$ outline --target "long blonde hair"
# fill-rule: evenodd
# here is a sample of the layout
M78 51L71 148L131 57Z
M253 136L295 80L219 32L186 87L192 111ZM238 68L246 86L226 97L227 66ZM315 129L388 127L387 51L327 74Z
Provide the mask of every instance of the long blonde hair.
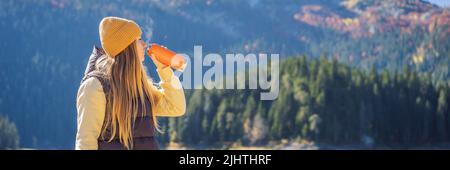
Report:
M153 123L157 131L161 132L158 126L155 111L157 100L156 96L152 94L157 89L153 86L152 81L147 75L146 67L142 63L137 55L137 42L136 40L114 58L108 57L103 57L98 61L97 68L108 75L110 83L110 90L108 100L107 99L105 122L103 126L102 135L109 125L111 128L112 132L108 142L113 140L117 133L119 134L120 142L128 149L133 148L132 125L136 119L139 105L141 105L142 109L141 116L147 113L148 109L145 104L146 100L150 100Z

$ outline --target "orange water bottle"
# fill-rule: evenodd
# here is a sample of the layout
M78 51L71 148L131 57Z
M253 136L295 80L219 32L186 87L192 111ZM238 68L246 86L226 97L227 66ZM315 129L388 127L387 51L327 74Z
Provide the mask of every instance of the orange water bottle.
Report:
M184 70L186 66L186 62L184 58L180 55L178 55L174 52L168 49L157 44L151 44L147 51L147 54L154 57L160 62L165 65L169 66L179 71L183 71Z

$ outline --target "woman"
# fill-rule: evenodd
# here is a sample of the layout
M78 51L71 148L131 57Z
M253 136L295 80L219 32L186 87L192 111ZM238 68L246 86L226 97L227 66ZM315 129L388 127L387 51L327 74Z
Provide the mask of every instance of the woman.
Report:
M116 17L106 17L101 22L99 26L100 41L103 49L95 47L89 60L87 68L77 94L77 109L78 113L77 122L76 149L150 149L158 149L154 136L156 131L160 132L155 116L175 117L184 115L186 106L184 93L180 81L173 73L171 68L157 61L154 56L150 56L157 69L158 74L161 80L160 89L154 86L151 80L147 76L143 62L145 58L145 49L147 45L141 38L142 31L134 21Z

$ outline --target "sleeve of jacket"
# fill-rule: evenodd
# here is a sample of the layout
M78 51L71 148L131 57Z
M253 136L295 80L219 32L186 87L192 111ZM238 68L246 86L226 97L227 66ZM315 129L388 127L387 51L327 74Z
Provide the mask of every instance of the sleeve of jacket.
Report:
M186 104L185 97L181 82L179 80L173 73L173 71L170 67L166 67L162 69L157 69L157 72L161 80L160 85L161 89L154 88L154 93L157 99L156 110L156 116L165 117L175 117L184 115L186 110Z
M77 98L77 129L75 150L94 150L98 149L98 144L97 140L100 135L103 122L105 114L106 103L106 99L100 82L95 78L90 78L82 83L78 91Z

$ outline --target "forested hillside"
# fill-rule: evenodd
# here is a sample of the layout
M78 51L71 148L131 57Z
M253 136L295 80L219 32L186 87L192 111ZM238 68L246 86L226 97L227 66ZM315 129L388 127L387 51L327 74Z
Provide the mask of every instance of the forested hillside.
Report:
M404 148L432 144L450 142L450 122L449 95L450 85L447 81L432 82L430 74L421 74L407 67L403 70L392 74L386 70L382 70L379 74L374 68L370 71L365 71L340 64L335 60L330 61L323 57L318 60L309 60L304 56L287 59L281 63L280 88L279 98L273 101L259 101L259 91L243 90L239 91L225 90L195 90L190 96L188 102L188 113L187 117L165 120L167 134L162 139L194 145L203 144L209 145L217 143L232 142L239 142L245 145L265 144L270 140L293 139L305 139L321 143L326 143L338 145L363 144L369 147L384 146L396 148Z

